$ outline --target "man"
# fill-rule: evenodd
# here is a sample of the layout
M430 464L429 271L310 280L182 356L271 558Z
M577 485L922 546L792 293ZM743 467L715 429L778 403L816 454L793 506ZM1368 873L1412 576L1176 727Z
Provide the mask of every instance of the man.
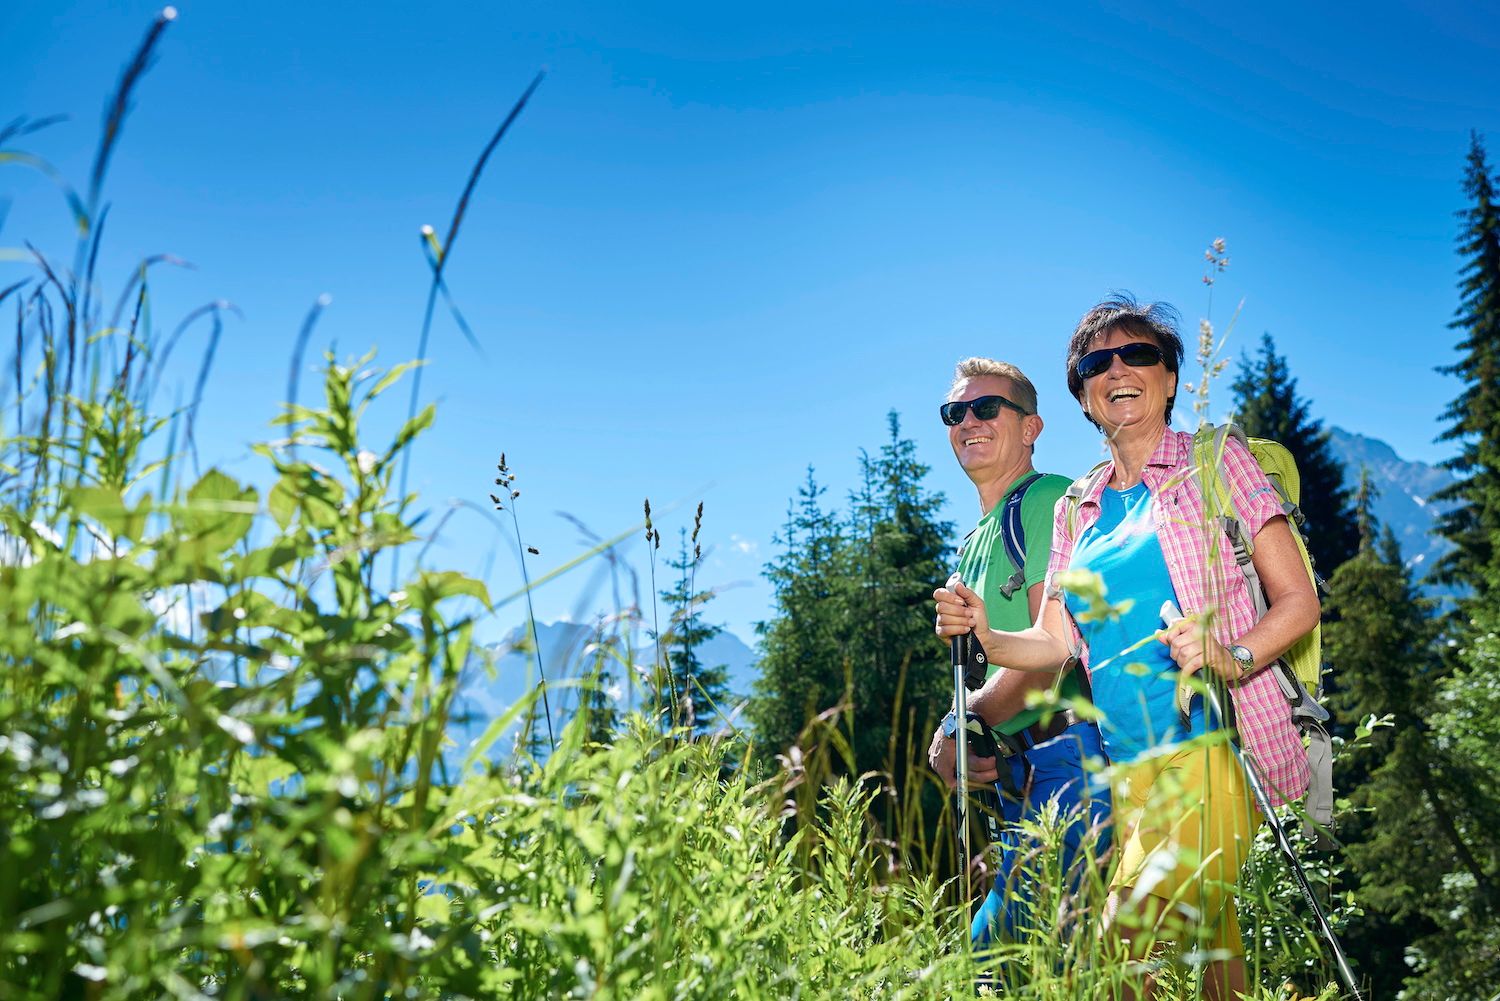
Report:
M961 361L941 413L956 458L977 490L982 517L962 547L957 576L983 598L992 628L1018 631L1032 625L1042 604L1055 506L1071 482L1062 476L1037 473L1032 462L1035 443L1043 429L1033 384L1017 367L1004 362L978 357ZM1015 878L1018 864L1029 849L1018 826L1023 819L1035 818L1051 800L1068 820L1064 842L1063 869L1076 877L1075 860L1084 843L1093 842L1097 854L1107 846L1109 803L1107 785L1084 770L1085 759L1104 760L1096 725L1079 720L1072 711L1055 712L1044 726L1041 708L1026 709L1027 693L1058 683L1051 673L1012 671L992 663L984 686L968 696L968 709L990 725L1004 761L970 755L971 784L995 783L1005 824L1000 837L998 878L970 927L975 948L983 947L1000 934L1015 935L1039 923L1052 928L1053 915L1029 915L1034 889ZM952 787L956 787L955 719L952 711L934 735L929 752L930 765ZM1061 678L1062 699L1080 699L1080 671L1070 671ZM1011 550L1020 546L1020 565L1010 557L1005 537L1009 531Z

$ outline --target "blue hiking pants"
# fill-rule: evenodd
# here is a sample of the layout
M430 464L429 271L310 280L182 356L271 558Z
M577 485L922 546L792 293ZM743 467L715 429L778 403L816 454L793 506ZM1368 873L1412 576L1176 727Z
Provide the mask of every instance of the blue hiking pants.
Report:
M1025 730L1018 736L1027 749L999 763L1011 767L1016 789L1022 790L1022 800L1009 795L997 784L1003 820L999 841L997 880L971 923L971 941L977 950L1001 936L1011 936L1041 920L1050 924L1052 918L1027 913L1035 895L1029 880L1017 872L1018 863L1033 846L1017 825L1022 820L1037 817L1048 802L1056 799L1060 815L1068 820L1064 835L1062 866L1076 888L1083 873L1074 864L1087 837L1095 836L1095 858L1102 854L1110 843L1110 793L1102 776L1084 771L1085 758L1104 759L1098 728L1094 723L1078 721L1053 738L1033 746Z

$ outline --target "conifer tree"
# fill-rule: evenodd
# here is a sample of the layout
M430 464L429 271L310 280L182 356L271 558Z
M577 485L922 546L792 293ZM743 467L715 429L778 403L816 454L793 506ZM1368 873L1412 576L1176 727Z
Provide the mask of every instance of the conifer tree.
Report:
M1466 260L1460 272L1460 305L1450 327L1461 332L1459 361L1438 370L1460 377L1465 387L1442 415L1449 426L1439 439L1458 443L1460 453L1442 464L1463 478L1435 495L1435 499L1459 504L1440 518L1437 530L1456 545L1436 566L1432 575L1439 583L1458 583L1472 588L1474 605L1483 606L1491 598L1497 534L1500 530L1500 205L1483 143L1473 132L1463 187L1470 204L1458 214L1463 223L1458 249Z
M856 773L890 769L900 784L903 763L922 760L932 727L950 702L944 648L932 633L930 592L947 577L951 523L937 519L943 499L922 486L929 468L917 460L915 442L902 436L896 413L889 416L889 439L877 455L860 453L860 486L850 495L848 514L841 518L825 509L811 471L778 541L784 552L766 568L776 594L776 616L758 627L762 640L761 674L752 713L764 753L782 753L815 714L842 705Z
M773 589L774 617L756 625L760 640L759 674L750 708L760 749L768 755L783 753L797 738L810 718L839 703L844 689L845 667L844 635L846 582L846 537L838 517L821 505L826 489L818 485L811 466L795 502L789 505L786 523L774 540L782 552L764 570Z
M590 647L592 652L590 668L584 679L580 710L585 714L586 742L599 745L611 743L619 727L621 715L619 708L623 695L616 677L615 663L620 653L620 635L612 636L606 631L605 622L601 619L595 627Z
M1236 399L1236 421L1249 435L1273 439L1287 447L1296 461L1301 481L1300 506L1306 519L1304 534L1317 571L1327 577L1358 550L1360 536L1343 467L1331 450L1328 433L1320 421L1311 416L1307 401L1297 395L1297 380L1291 376L1285 357L1277 354L1271 334L1264 334L1258 354L1253 360L1242 356L1233 388Z
M1332 620L1325 631L1325 654L1339 684L1329 703L1346 726L1372 717L1385 720L1358 753L1339 757L1340 788L1350 788L1354 812L1339 830L1357 877L1359 898L1368 912L1365 919L1349 929L1346 939L1360 969L1373 979L1375 996L1393 996L1411 972L1404 946L1416 955L1456 960L1454 942L1482 931L1494 905L1497 851L1493 809L1474 790L1492 782L1431 729L1429 718L1440 704L1436 680L1443 672L1431 603L1419 596L1403 564L1394 537L1387 528L1335 572L1327 605Z
M888 414L889 438L877 457L861 455L862 489L852 500L855 514L850 578L859 591L854 603L853 632L846 638L853 668L853 740L856 758L863 768L888 767L898 770L911 756L914 743L924 752L933 724L952 702L943 649L932 630L931 592L947 578L953 523L937 520L944 497L922 489L929 467L917 460L915 442L902 436L898 414Z
M696 573L702 554L697 538L703 509L700 503L691 541L685 528L680 530L679 557L668 561L668 566L677 571L677 578L671 587L661 592L661 597L671 611L671 624L661 643L672 682L670 687L675 696L675 706L667 693L663 693L661 710L672 726L684 728L694 736L711 732L725 722L730 709L726 665L709 665L702 660L702 645L722 632L722 626L705 622L702 612L703 604L713 596L696 591Z
M1474 877L1463 869L1438 883L1443 892L1431 909L1443 915L1443 927L1430 941L1418 942L1416 971L1407 981L1408 995L1422 997L1482 996L1500 982L1500 902L1496 899L1500 882L1500 609L1493 603L1471 603L1472 625L1456 659L1460 662L1453 674L1436 683L1429 724L1435 740L1453 760L1464 763L1463 785L1468 817L1464 832L1473 832L1473 854L1481 875ZM1491 572L1483 593L1500 596L1500 572Z
M1412 946L1413 974L1406 982L1409 993L1419 996L1482 996L1500 979L1500 725L1496 669L1500 666L1500 482L1500 204L1484 146L1476 132L1472 135L1463 188L1470 204L1461 212L1459 306L1451 327L1461 332L1458 361L1439 370L1459 377L1465 386L1442 416L1450 424L1441 439L1457 443L1459 453L1443 465L1463 477L1435 497L1458 504L1440 519L1437 529L1456 546L1438 564L1432 576L1440 582L1466 586L1468 592L1447 622L1443 677L1433 680L1424 718L1427 728L1405 736L1409 742L1432 750L1446 768L1415 779L1451 793L1457 808L1433 817L1455 847L1450 863L1423 871L1424 894L1417 896L1440 929Z

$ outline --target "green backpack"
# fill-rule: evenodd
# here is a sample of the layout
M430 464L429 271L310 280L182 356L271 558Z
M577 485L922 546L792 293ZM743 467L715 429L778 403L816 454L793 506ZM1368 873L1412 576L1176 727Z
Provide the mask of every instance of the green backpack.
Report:
M1232 436L1245 445L1277 491L1293 537L1315 591L1327 590L1315 570L1300 529L1305 520L1300 508L1300 476L1294 458L1285 446L1271 439L1249 437L1237 425L1203 426L1193 435L1193 460L1206 511L1221 523L1255 602L1257 621L1269 608L1261 581L1252 561L1254 542L1242 530L1243 521L1233 508L1231 492L1222 477L1221 459L1228 439ZM1307 745L1311 777L1306 800L1307 822L1304 829L1321 848L1331 847L1333 795L1332 780L1332 743L1326 727L1331 715L1317 701L1322 689L1321 622L1271 665L1278 683L1291 708L1292 717ZM1212 468L1218 475L1205 475Z
M1294 459L1286 447L1274 440L1248 437L1237 425L1203 425L1193 436L1194 475L1203 498L1205 512L1220 523L1255 603L1257 621L1269 608L1260 578L1253 565L1254 541L1243 530L1244 521L1233 508L1232 494L1224 480L1220 461L1229 438L1237 438L1248 449L1275 488L1310 579L1317 590L1326 590L1313 565L1301 533L1300 478ZM1292 719L1307 742L1311 778L1306 800L1307 832L1322 847L1330 846L1333 801L1331 740L1325 726L1331 716L1316 700L1322 689L1321 628L1318 624L1270 667L1291 708ZM1074 483L1066 493L1068 530L1072 533L1076 511L1083 497L1091 491L1109 463L1101 463L1088 474Z
M1242 521L1233 509L1230 491L1222 476L1205 477L1207 469L1219 470L1221 458L1228 438L1233 437L1245 445L1277 492L1308 575L1317 590L1327 589L1315 571L1300 529L1305 520L1300 509L1300 476L1294 459L1286 447L1271 439L1249 437L1236 425L1227 424L1216 427L1205 425L1194 435L1193 446L1194 469L1207 512L1220 521L1234 549L1237 563L1245 574L1256 603L1257 620L1267 611L1264 592L1251 561L1254 549L1253 539L1245 537L1241 529ZM1290 670L1302 687L1315 696L1321 694L1321 627L1320 623L1282 656L1280 666Z

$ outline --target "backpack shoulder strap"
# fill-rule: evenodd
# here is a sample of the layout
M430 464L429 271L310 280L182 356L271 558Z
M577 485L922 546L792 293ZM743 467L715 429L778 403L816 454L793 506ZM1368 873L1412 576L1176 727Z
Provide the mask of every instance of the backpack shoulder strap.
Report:
M1026 492L1043 474L1035 472L1025 479L1007 496L1002 513L1001 530L1002 543L1008 557L1014 568L1014 572L1000 588L1000 594L1007 600L1024 586L1026 555L1024 526L1022 519L1022 505Z
M968 531L964 536L957 548L955 555L955 566L960 563L965 552L977 529L977 527Z
M1066 526L1070 538L1076 538L1076 523L1077 513L1083 498L1091 493L1102 477L1110 463L1106 460L1097 464L1085 475L1073 481L1064 494L1064 500L1066 504Z
M1215 426L1204 423L1194 434L1192 442L1193 476L1203 499L1206 513L1215 518L1236 517L1237 513L1233 507L1232 494L1223 474L1222 461L1229 438L1236 438L1248 448L1248 440L1241 429L1231 423Z
M1222 460L1229 439L1234 438L1248 450L1249 441L1242 429L1232 423L1215 426L1204 424L1194 433L1192 458L1193 474L1203 500L1205 514L1218 522L1233 546L1237 564L1243 569L1249 565L1254 549L1254 542L1243 530L1243 522L1234 506L1232 492L1224 478ZM1257 609L1261 615L1265 609Z

